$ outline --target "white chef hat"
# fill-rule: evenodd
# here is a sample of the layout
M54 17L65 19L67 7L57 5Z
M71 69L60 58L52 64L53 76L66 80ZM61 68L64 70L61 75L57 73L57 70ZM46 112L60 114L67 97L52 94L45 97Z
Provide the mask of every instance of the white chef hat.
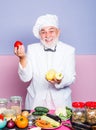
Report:
M37 20L34 26L33 27L33 33L35 37L40 38L39 33L40 30L44 27L49 26L53 26L57 28L58 28L58 17L55 15L49 14L45 14L47 15L40 16Z

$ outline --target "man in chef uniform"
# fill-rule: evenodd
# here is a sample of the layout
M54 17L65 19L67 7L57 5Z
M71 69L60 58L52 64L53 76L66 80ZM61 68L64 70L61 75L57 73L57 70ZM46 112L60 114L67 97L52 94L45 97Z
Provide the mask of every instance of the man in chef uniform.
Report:
M30 84L27 89L27 93L26 97L25 106L26 109L33 109L37 106L41 106L46 107L50 109L55 109L59 107L62 107L67 106L71 108L71 103L72 105L71 98L71 92L70 85L74 82L76 74L75 69L75 48L59 40L60 32L59 26L58 23L58 17L55 15L50 14L46 14L44 15L39 17L33 27L33 33L36 38L40 39L40 43L29 44L27 48L27 52L25 54L25 50L24 45L19 46L19 48L14 47L14 52L19 58L19 64L18 73L20 77L21 80L25 82L31 81ZM55 71L60 73L63 75L61 79L59 81L54 78L54 80L50 81L49 82L46 78L46 73L50 70L55 70Z

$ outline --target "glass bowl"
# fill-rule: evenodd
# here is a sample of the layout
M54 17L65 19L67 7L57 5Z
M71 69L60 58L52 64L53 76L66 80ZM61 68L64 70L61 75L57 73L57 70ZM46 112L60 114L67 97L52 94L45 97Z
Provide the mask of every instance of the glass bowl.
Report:
M7 122L7 120L5 118L4 120L0 120L0 129L4 128L6 126Z

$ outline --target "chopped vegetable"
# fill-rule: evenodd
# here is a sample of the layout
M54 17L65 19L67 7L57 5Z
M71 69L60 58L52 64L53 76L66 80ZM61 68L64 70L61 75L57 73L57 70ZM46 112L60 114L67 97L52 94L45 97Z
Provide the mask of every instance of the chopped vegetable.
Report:
M70 118L72 114L72 110L68 107L63 107L65 108L58 108L55 112L55 114L59 116L61 119L61 120L65 120L64 121L68 119L70 119Z
M42 117L41 115L41 120L44 120L50 123L52 123L50 124L54 127L59 127L60 126L60 122L57 121L45 115L43 115Z

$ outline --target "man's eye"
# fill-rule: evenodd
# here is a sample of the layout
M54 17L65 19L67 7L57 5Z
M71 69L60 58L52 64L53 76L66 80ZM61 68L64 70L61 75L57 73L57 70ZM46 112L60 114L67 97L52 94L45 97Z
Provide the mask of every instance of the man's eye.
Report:
M45 34L45 32L41 32L41 34Z
M50 31L50 33L53 33L55 31Z
M50 33L54 33L56 31L53 30L51 31L50 32Z

